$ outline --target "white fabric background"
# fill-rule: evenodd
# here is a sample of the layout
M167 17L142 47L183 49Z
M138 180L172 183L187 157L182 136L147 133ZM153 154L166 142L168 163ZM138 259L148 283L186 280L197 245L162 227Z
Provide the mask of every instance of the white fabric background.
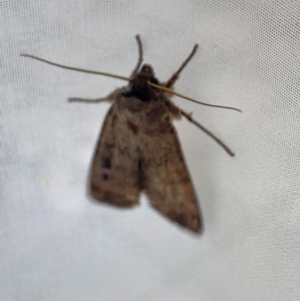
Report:
M223 1L162 1L30 0L2 0L0 4L1 22L0 93L1 97L0 146L1 165L0 180L0 300L124 300L170 300L174 301L215 300L300 300L300 215L299 192L300 172L299 129L300 5L298 1ZM206 228L202 236L192 235L166 220L151 209L146 198L141 197L141 205L131 210L121 210L92 202L86 192L88 169L101 126L110 104L67 103L69 97L100 97L127 83L119 80L67 71L18 56L22 52L40 56L58 63L110 72L126 76L130 74L137 61L137 49L134 37L138 32L143 40L145 61L153 66L159 79L165 81L187 56L195 43L200 43L199 51L176 84L177 91L202 101L239 107L243 114L200 106L175 97L175 102L224 140L237 154L231 159L216 143L187 121L175 122L199 199Z

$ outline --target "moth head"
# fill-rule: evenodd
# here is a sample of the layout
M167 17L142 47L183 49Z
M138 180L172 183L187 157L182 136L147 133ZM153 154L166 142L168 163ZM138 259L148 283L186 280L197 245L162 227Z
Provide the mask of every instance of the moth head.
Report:
M139 73L139 75L142 75L149 78L150 79L152 77L154 77L154 73L153 69L150 65L146 64L144 64L141 69Z
M141 69L139 73L137 74L136 79L137 80L146 84L150 81L151 82L157 84L159 84L158 80L155 78L155 74L153 69L150 65L146 64L144 64Z
M137 98L142 101L149 101L154 100L156 99L156 95L159 90L157 90L149 85L149 82L156 84L159 84L158 80L154 77L154 73L153 69L150 65L144 64L138 74L134 76L133 80L132 81L129 86L129 90L123 93L123 96L128 97L133 97Z

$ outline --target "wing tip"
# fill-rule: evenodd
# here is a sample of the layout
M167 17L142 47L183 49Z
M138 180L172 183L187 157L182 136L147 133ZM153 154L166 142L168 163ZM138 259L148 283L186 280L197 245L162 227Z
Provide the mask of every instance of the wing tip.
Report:
M180 226L189 230L195 233L196 234L201 234L203 231L203 224L202 224L200 216L198 212L194 213L186 212L169 211L165 213L161 212L171 220L176 223Z
M201 234L203 232L203 228L200 217L198 215L184 214L179 214L174 220L176 223L185 228L197 234Z

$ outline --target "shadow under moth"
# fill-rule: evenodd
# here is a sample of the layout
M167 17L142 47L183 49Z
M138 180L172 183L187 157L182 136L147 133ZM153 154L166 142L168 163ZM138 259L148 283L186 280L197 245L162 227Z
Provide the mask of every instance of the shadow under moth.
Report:
M117 89L104 98L90 99L70 98L69 101L80 101L97 103L103 101L111 101L112 104L106 116L98 144L95 153L90 176L90 190L94 199L120 207L131 207L138 204L139 195L142 191L147 195L152 206L167 218L192 231L198 233L203 229L200 212L195 191L185 162L175 128L172 121L183 116L202 130L217 142L230 156L234 156L233 152L219 139L203 126L193 119L191 115L175 105L169 98L174 94L183 98L202 104L215 107L224 108L240 111L236 108L205 104L184 96L173 91L173 87L181 72L196 52L198 45L194 46L193 51L166 83L160 83L156 77L152 67L146 64L142 65L143 59L143 50L140 38L137 34L136 38L139 51L138 63L129 78L102 72L81 69L57 64L31 55L21 54L23 56L35 59L61 68L95 74L109 76L129 81L129 86Z

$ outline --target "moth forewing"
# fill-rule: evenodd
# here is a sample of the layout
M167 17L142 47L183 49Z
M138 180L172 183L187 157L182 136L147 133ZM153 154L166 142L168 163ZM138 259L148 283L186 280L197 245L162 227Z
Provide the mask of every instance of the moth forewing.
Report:
M106 116L100 138L96 150L92 166L90 182L91 193L94 198L117 206L128 207L138 203L138 198L140 191L138 183L138 164L129 158L133 157L121 148L122 140L118 135L127 134L122 132L120 125L119 117L116 112L116 103L115 101Z

